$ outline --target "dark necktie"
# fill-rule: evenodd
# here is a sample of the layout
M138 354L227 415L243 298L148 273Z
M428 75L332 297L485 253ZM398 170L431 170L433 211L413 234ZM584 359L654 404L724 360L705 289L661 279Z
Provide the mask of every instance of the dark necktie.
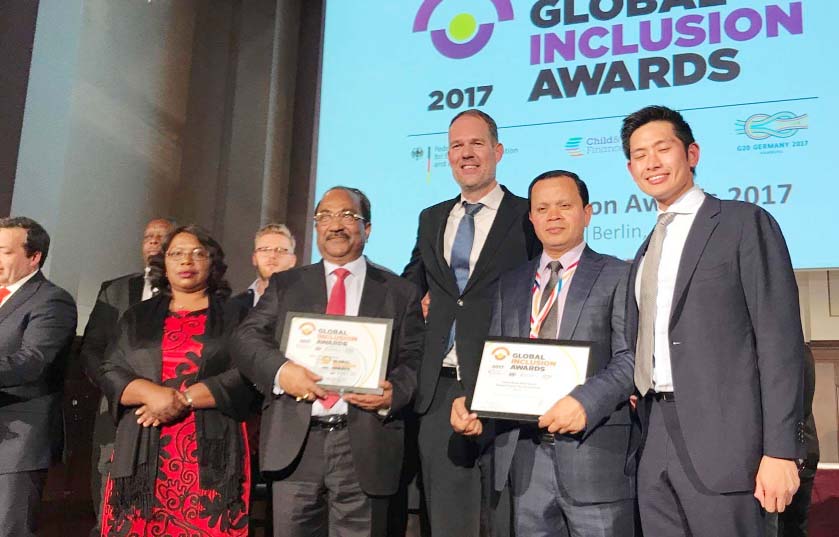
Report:
M475 228L474 219L475 214L485 206L481 203L477 203L471 204L465 201L462 202L465 213L458 226L452 247L450 259L450 265L454 273L459 291L462 294L467 284L469 277L469 261L473 245ZM453 347L455 339L456 322L452 324L449 341L446 353Z
M666 233L666 229L675 217L675 213L666 212L659 215L644 258L640 287L639 318L639 326L636 350L634 377L635 383L641 395L645 395L652 388L653 378L654 333L657 304L657 293L658 275L663 243Z
M558 300L554 300L548 313L541 325L539 331L539 338L546 339L555 339L557 335L558 315ZM540 309L544 306L559 281L559 274L562 269L562 264L557 260L549 262L548 267L551 271L550 276L541 296L540 303Z
M337 268L332 272L337 277L331 291L326 310L326 315L345 315L346 309L346 294L345 279L350 274L349 270L342 268ZM320 400L322 406L327 410L331 409L340 397L338 393L334 392L327 392L327 396Z

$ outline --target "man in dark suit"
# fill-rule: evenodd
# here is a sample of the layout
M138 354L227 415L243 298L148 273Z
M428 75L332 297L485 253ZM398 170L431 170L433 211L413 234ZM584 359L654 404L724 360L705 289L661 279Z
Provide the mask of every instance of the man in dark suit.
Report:
M536 177L529 187L530 219L543 248L542 256L500 276L492 317L490 336L591 341L586 382L559 399L535 424L497 423L493 454L495 490L502 491L509 481L512 493L515 534L529 536L599 536L632 537L634 531L635 463L629 455L632 422L628 400L633 391L633 355L625 339L625 302L629 264L612 257L599 254L587 247L583 236L592 214L587 187L575 173L556 169ZM481 434L483 427L475 414L468 413L465 396L453 403L451 421L455 431L468 435Z
M48 234L37 222L25 217L0 218L0 536L17 537L34 536L36 514L51 460L61 451L63 436L61 417L61 394L67 355L75 333L77 315L74 301L67 292L48 281L40 271L47 257L50 242Z
M450 122L448 159L454 178L460 188L460 196L421 211L416 245L402 275L417 284L430 301L424 355L420 369L415 409L419 417L418 441L423 485L432 537L460 536L470 537L491 531L491 507L486 493L482 495L482 480L479 459L486 445L483 437L470 439L454 434L449 423L452 400L470 392L474 386L484 338L489 328L494 286L500 273L519 265L538 253L538 244L527 216L528 201L514 195L496 182L496 166L505 151L499 140L496 123L490 116L473 108L459 114ZM485 478L483 485L486 492L488 483Z
M153 292L146 278L148 268L143 272L133 273L102 283L93 309L86 325L80 352L80 359L84 370L89 378L97 387L101 386L99 369L107 346L114 339L118 320L129 307L151 297ZM112 419L108 413L107 400L102 396L94 422L92 454L91 495L97 522L90 535L99 535L99 524L103 484L108 472L116 429ZM147 223L143 233L141 251L144 266L148 267L148 260L159 252L164 239L175 226L175 222L169 219L155 218Z
M257 273L257 279L243 292L232 297L231 300L238 303L243 309L248 310L255 306L267 287L272 274L290 269L296 264L297 259L295 253L295 239L285 224L270 223L257 230L254 239L254 250L252 256L252 263Z
M402 464L404 437L403 413L411 402L416 386L416 371L421 356L424 331L418 291L413 284L367 261L362 253L371 229L369 200L357 189L338 187L328 190L316 207L317 246L323 258L322 262L274 274L264 295L238 329L231 344L239 369L265 396L261 426L260 465L263 472L275 479L273 486L274 536L305 537L386 535L387 499L397 491ZM289 311L384 318L394 321L383 395L345 394L342 399L316 385L319 376L285 357L279 348L286 316Z
M762 506L768 512L784 511L800 483L795 460L803 456L803 340L798 308L797 288L786 244L777 222L764 210L752 204L718 199L696 188L693 175L701 154L690 128L679 112L653 105L624 118L622 140L629 171L641 190L655 199L659 210L658 223L635 257L630 276L627 319L628 340L636 341L635 382L642 400L639 408L645 435L637 479L641 522L645 535L763 536Z

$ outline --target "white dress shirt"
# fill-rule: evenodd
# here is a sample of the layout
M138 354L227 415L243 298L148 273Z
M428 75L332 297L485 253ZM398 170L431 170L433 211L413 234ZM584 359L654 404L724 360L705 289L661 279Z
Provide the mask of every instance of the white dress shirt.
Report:
M142 293L141 297L141 301L145 301L151 298L154 294L154 290L151 286L150 279L149 280L150 267L145 267L144 272L144 284Z
M247 288L253 292L253 307L255 307L261 297L258 291L258 287L259 279L257 279Z
M657 392L675 391L673 382L670 355L670 344L669 327L676 280L682 254L687 237L699 209L706 197L702 190L695 186L677 199L666 211L659 210L658 214L664 212L676 213L673 221L667 226L662 248L657 282L656 313L654 328L653 364L653 390ZM640 288L644 266L644 260L642 260L636 277L635 286L636 300L640 301Z
M504 196L504 192L498 183L492 190L477 202L485 205L474 216L475 229L474 238L469 261L469 272L470 278L479 257ZM451 267L451 254L458 227L465 214L463 203L466 199L461 195L459 202L455 204L448 216L444 236L444 257L447 264ZM455 344L442 362L444 366L457 367L458 363Z
M566 268L579 261L582 253L586 246L586 242L584 241L579 244L562 255L558 258L563 268L559 274L562 284L555 303L557 310L557 332L553 336L558 339L559 332L561 325L564 307L574 274L576 270L570 276L563 278ZM548 265L553 259L548 254L543 251L540 260L538 270L543 290L550 278L551 271Z
M9 291L9 294L0 302L0 306L4 305L14 293L18 290L37 273L40 272L40 269L36 269L27 275L21 278L14 283L4 287Z

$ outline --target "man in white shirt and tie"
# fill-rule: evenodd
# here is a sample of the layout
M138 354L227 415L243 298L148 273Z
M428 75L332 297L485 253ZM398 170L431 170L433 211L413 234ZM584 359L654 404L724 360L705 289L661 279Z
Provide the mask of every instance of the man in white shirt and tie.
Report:
M421 353L424 330L418 291L413 284L367 261L362 253L371 231L371 203L361 191L347 187L330 188L316 206L314 217L321 262L273 274L263 297L240 326L231 341L235 360L241 372L260 389L266 399L261 420L260 468L273 482L274 536L299 537L336 535L347 536L386 536L388 502L398 488L403 459L404 416L416 388L416 372ZM317 374L287 358L278 347L288 312L385 318L394 320L382 395L345 394L342 398L319 387Z

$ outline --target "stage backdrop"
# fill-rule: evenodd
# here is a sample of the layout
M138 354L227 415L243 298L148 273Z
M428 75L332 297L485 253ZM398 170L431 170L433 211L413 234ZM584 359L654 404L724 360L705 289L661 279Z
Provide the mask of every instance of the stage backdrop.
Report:
M374 260L400 273L414 243L419 210L458 193L447 162L447 127L454 114L474 106L495 117L506 152L498 168L498 181L522 196L532 178L543 171L559 168L576 172L589 184L594 214L585 239L596 250L629 259L653 226L655 206L652 199L641 195L628 174L619 136L622 116L646 105L661 104L683 111L702 149L697 181L704 190L720 197L754 202L770 211L782 225L796 268L839 267L839 232L834 209L839 198L839 180L828 159L836 156L834 129L839 123L839 76L835 55L839 45L839 2L824 0L424 0L328 0L326 6L316 178L316 196L337 183L362 188L372 200L373 230L366 253Z

